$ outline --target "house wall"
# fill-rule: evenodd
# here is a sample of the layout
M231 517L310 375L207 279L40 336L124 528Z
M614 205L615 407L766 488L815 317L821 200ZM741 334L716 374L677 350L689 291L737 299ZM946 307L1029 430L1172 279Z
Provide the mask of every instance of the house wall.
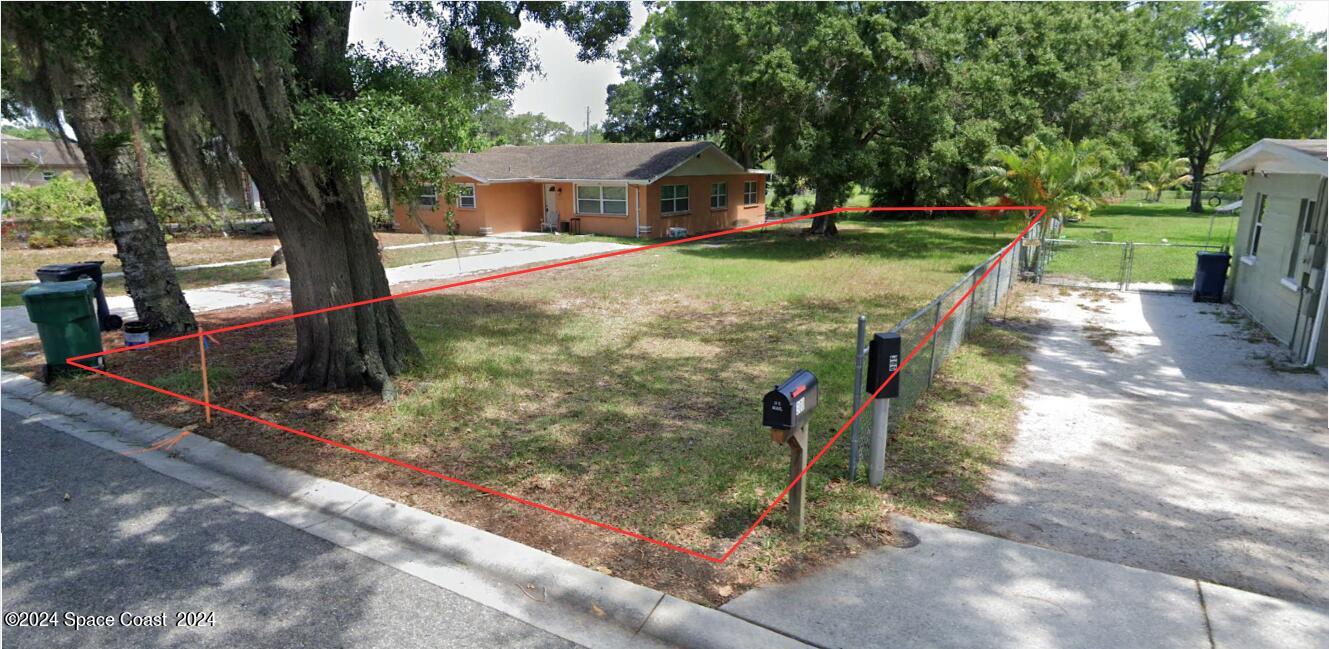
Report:
M670 227L685 227L690 235L763 222L765 215L766 176L759 174L728 174L724 175L671 175L649 186L627 185L628 213L623 216L581 214L576 211L576 182L551 183L560 221L567 224L577 217L581 233L628 237L636 237L638 224L651 227L650 237L663 238ZM477 235L482 227L492 227L494 233L521 231L538 231L543 220L545 183L518 183L476 184L477 203L475 209L454 207L454 214L461 235ZM662 215L660 200L662 185L686 184L689 188L689 211L684 214ZM417 206L417 215L432 230L443 233L446 229L446 208L440 204L439 210ZM398 201L393 211L398 230L405 232L418 232L419 228L408 215L406 203ZM721 210L710 210L711 185L723 181L728 187L728 206ZM758 203L742 205L742 186L745 181L757 181ZM469 183L474 179L458 177L454 182Z
M764 222L765 216L766 176L759 174L728 174L726 175L668 176L648 186L643 207L643 225L651 225L653 237L664 237L670 227L685 227L690 235ZM661 213L661 188L666 185L675 185L686 184L689 188L689 209L687 213L670 215ZM725 209L715 210L710 209L711 184L724 182L728 188L728 205ZM746 205L742 204L742 188L745 181L757 181L757 203Z
M472 183L476 185L476 206L472 208L452 207L460 235L479 235L481 228L491 227L494 233L519 231L538 230L543 208L540 185L533 183L515 183L481 184L471 178L459 177L452 180L458 183ZM433 209L422 206L416 206L416 215L432 230L445 233L447 206L440 202L439 206ZM398 200L393 211L398 230L405 232L420 232L417 224L409 217L406 203Z
M1313 267L1324 268L1325 180L1323 176L1255 173L1247 179L1234 247L1232 302L1242 307L1274 336L1300 356L1312 331L1322 286L1302 291L1303 275ZM1302 199L1316 202L1312 234L1316 239L1311 258L1303 261L1301 252L1293 249ZM1251 236L1261 193L1266 203L1258 252L1251 255ZM1288 263L1295 253L1299 263L1292 277L1288 277ZM1325 335L1321 332L1317 353L1323 364Z
M552 183L556 190L557 198L555 202L561 222L570 222L572 218L580 218L580 232L584 234L599 234L613 236L636 237L637 213L639 204L644 209L644 194L640 185L627 185L627 214L623 216L591 215L576 212L575 189L576 183ZM621 186L622 183L606 183L600 184Z

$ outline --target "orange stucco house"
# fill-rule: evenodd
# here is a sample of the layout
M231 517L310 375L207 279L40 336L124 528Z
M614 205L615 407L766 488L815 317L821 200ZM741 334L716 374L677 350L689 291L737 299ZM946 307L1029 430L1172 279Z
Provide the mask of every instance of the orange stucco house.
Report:
M494 147L483 152L460 154L451 172L462 193L452 210L461 235L482 235L518 231L565 231L622 236L658 237L683 236L764 221L767 171L746 169L712 143L706 142L586 144ZM446 205L440 205L438 193L430 190L415 199L415 216L433 231L446 231ZM394 205L394 219L400 231L419 232L419 226L408 213L407 204Z

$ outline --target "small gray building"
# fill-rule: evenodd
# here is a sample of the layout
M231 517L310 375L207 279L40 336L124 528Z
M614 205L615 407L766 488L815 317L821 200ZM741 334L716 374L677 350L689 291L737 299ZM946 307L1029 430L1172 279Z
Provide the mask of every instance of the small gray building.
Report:
M1325 369L1326 363L1326 194L1327 162L1325 140L1263 139L1222 163L1220 171L1246 174L1247 178L1234 247L1230 288L1232 300L1286 346L1297 362Z

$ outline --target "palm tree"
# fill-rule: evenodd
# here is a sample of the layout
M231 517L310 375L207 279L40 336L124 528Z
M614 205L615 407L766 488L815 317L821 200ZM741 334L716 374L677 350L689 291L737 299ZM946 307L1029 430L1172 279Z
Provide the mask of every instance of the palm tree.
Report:
M1104 197L1122 189L1126 184L1124 176L1112 169L1112 153L1104 144L1093 140L1078 142L1029 136L1018 146L997 146L990 150L984 165L976 167L970 192L986 198L996 198L999 203L1046 206L1049 218L1081 220L1103 202Z
M1190 162L1185 158L1152 160L1141 163L1138 167L1137 174L1140 188L1146 192L1145 202L1157 202L1161 200L1161 194L1168 189L1190 182L1191 176L1188 171Z
M995 198L998 204L1041 206L1046 208L1046 221L1036 228L1037 246L1021 250L1024 271L1032 271L1038 267L1039 252L1044 241L1057 233L1063 220L1081 220L1102 203L1105 196L1118 192L1128 185L1125 176L1113 170L1111 151L1100 142L1089 140L1077 143L1066 140L1029 136L1018 146L996 146L990 150L984 164L975 168L970 190L971 194L987 198Z

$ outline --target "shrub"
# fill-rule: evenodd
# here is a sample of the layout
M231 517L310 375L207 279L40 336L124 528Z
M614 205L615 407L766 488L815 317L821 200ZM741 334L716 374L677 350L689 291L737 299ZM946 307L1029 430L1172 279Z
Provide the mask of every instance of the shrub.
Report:
M66 174L61 174L44 184L28 187L19 186L4 188L3 193L7 217L24 223L28 234L28 244L33 247L48 247L74 244L81 238L101 236L104 218L94 185L90 180L73 178Z

